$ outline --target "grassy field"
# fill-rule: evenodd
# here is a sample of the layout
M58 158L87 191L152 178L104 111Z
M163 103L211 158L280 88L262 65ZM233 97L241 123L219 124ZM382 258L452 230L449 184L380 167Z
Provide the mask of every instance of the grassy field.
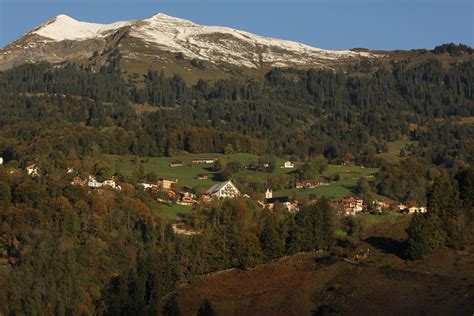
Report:
M388 223L392 223L392 224L406 216L402 214L393 212L387 212L389 213L379 215L371 214L365 214L367 213L357 215L358 217L362 217L368 224L375 225L388 222Z
M416 144L416 142L414 141L407 141L399 140L392 142L388 142L388 152L375 155L375 157L380 158L386 161L391 163L395 163L397 162L401 159L400 154L400 150L404 148L408 144Z
M314 195L319 198L324 196L334 198L339 198L347 196L356 185L358 180L362 177L366 177L369 181L378 170L377 168L368 168L352 165L332 165L330 164L323 174L323 176L330 176L339 174L341 179L338 181L332 182L328 185L317 187L313 189L305 189L301 190L291 189L283 190L275 192L276 195L282 195L306 197L310 195Z
M217 154L185 154L172 157L163 157L139 158L135 159L131 156L105 155L104 160L112 166L115 170L119 170L124 174L130 176L141 164L146 173L150 172L154 172L161 178L171 178L179 180L180 185L189 187L202 186L210 186L219 181L218 174L212 171L212 165L207 165L203 164L193 165L191 160L202 157L215 157L221 160L224 164L229 160L234 161L238 161L244 165L250 162L258 160L259 156L243 153L229 155ZM356 184L359 178L364 177L370 179L378 169L374 168L365 168L358 166L350 165L346 166L338 165L329 165L322 175L327 176L339 174L342 179L330 185L307 190L299 190L299 192L306 194L316 193L331 196L340 196L348 193ZM265 181L267 177L267 173L247 170L243 169L236 177L248 177L256 180ZM290 169L280 168L284 161L283 159L277 159L277 167L270 176L289 174L289 175L303 163L295 162L295 169ZM183 167L170 167L169 163L173 160L183 160ZM210 177L206 180L200 180L196 178L201 173L208 173Z
M228 160L237 161L244 165L250 162L258 160L258 156L250 154L242 153L227 155L211 153L205 154L189 154L177 155L173 157L165 157L137 158L135 161L133 156L107 155L104 156L104 160L110 164L116 170L120 170L124 175L131 176L134 170L138 168L142 165L146 173L154 171L160 178L178 179L182 186L194 187L199 185L206 186L210 186L219 181L217 174L212 171L212 164L199 164L193 165L192 160L198 158L217 158L225 164ZM251 176L257 179L266 179L266 173L243 170L238 176L245 175ZM292 171L291 169L276 168L272 175L283 174ZM170 162L174 160L179 160L183 161L183 167L170 167ZM200 180L195 177L202 173L208 173L210 177L206 180ZM278 166L284 163L282 159L277 159Z
M163 204L162 203L161 208L162 214L167 217L171 219L173 219L178 218L179 214L184 214L192 211L193 207L192 206L178 205L174 205L170 206Z
M257 161L259 157L255 155L243 153L228 155L209 153L207 154L187 154L177 155L173 157L157 157L145 158L128 156L112 155L105 155L104 159L114 170L118 170L125 175L130 176L142 165L145 173L154 172L159 178L178 179L181 186L195 187L199 186L205 189L220 181L219 175L212 171L212 165L199 164L195 165L191 164L193 159L205 157L215 157L221 160L224 164L228 161L239 161L243 166L253 161ZM274 192L275 196L295 196L298 198L303 198L314 194L317 198L324 196L334 198L340 198L348 195L355 186L358 180L362 177L370 179L379 170L375 168L367 168L351 165L344 166L340 165L328 165L328 168L324 171L323 176L331 176L339 174L341 179L325 186L321 186L313 189L305 189L301 190L291 189L287 189ZM188 212L193 208L182 206L170 206L162 205L163 214L174 219L179 212ZM263 172L253 171L244 169L236 177L246 177L256 181L265 182L267 178L267 174ZM291 179L291 173L304 163L300 162L295 162L295 169L291 169L279 168L284 163L284 159L277 159L277 167L270 176L282 175L289 174L288 178ZM183 167L170 167L170 162L174 160L179 160L183 161ZM197 175L203 173L207 173L210 177L205 180L201 180L197 179Z

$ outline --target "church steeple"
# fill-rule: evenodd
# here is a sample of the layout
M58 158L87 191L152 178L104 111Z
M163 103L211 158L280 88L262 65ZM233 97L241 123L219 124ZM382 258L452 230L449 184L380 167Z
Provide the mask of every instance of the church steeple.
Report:
M271 189L267 188L265 195L265 198L268 199L272 198L273 196L273 194Z

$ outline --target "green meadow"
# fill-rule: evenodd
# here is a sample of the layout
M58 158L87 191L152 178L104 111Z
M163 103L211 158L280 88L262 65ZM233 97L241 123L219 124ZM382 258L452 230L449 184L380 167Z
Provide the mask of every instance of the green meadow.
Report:
M159 178L178 179L181 186L195 187L199 186L206 189L219 181L219 174L212 171L213 164L192 164L192 160L198 158L217 158L225 164L229 161L239 161L243 166L253 161L257 161L259 157L251 154L241 153L229 155L209 153L207 154L187 154L177 155L173 157L140 157L113 155L105 155L104 159L110 166L116 170L120 170L124 175L131 176L135 170L142 166L145 173L154 172ZM324 172L322 176L332 176L339 174L341 180L332 182L328 185L317 187L313 189L304 189L300 190L292 189L279 190L274 192L274 196L281 196L286 195L301 198L312 196L320 197L324 196L332 198L339 198L347 196L356 185L357 181L362 177L366 177L369 181L378 170L377 168L368 168L352 165L334 165L330 164ZM179 213L185 213L192 210L192 206L168 205L160 205L163 214L171 218L176 218ZM243 169L236 177L245 177L256 181L265 182L267 178L267 173ZM279 168L284 164L284 159L277 159L277 167L270 176L289 174L291 180L291 173L295 171L304 162L295 162L295 168L291 169ZM170 162L174 160L179 160L183 161L183 167L170 167ZM209 177L205 180L201 180L197 179L197 174L207 173Z
M416 145L418 143L415 141L411 141L397 140L399 141L389 142L387 143L388 149L387 153L383 153L375 155L376 158L379 158L384 160L390 163L395 163L399 162L402 157L400 155L400 151L408 144L412 144Z

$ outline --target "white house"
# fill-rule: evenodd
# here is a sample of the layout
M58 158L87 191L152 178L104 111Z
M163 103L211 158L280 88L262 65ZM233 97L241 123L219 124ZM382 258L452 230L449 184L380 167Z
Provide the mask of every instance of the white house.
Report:
M143 183L138 183L138 187L145 191L150 190L158 190L158 186L157 184L153 184L142 182Z
M423 206L419 207L413 206L408 209L408 213L410 214L419 213L425 213L427 212L427 208Z
M223 198L234 198L240 196L240 192L234 184L230 181L226 181L226 182L219 183L212 186L206 193L212 196L212 197Z
M293 163L290 161L285 161L284 165L280 168L286 168L288 169L293 168L295 167Z
M33 177L39 176L40 175L40 171L37 165L38 164L32 164L26 167L27 174Z
M99 188L103 186L103 183L99 182L94 178L96 177L90 176L89 177L87 184L89 187L94 188Z
M105 180L102 184L103 186L107 186L120 191L121 189L121 187L116 183L114 179L109 179Z

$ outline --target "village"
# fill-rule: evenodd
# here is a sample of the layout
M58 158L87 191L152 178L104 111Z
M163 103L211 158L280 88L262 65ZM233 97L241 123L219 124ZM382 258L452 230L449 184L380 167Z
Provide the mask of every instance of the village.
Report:
M159 203L170 206L177 205L192 207L199 203L205 204L215 200L239 198L254 199L262 209L272 209L276 207L292 213L298 212L301 203L292 196L276 194L268 184L264 194L250 195L242 192L232 180L222 181L213 184L202 192L197 192L195 188L181 184L177 178L168 178L162 177L154 182L141 181L130 185L148 194ZM331 204L340 216L355 216L361 213L367 213L380 214L384 212L390 212L404 214L427 213L427 206L408 205L388 199L375 199L368 201L351 192L343 197L331 199ZM82 177L71 167L64 169L65 176L72 177L70 184L74 186L86 187L92 190L112 190L121 191L123 183L118 177L114 176L99 181L95 175L90 175ZM296 180L290 185L296 190L312 189L329 185L331 183L315 180ZM31 178L41 177L41 171L37 163L32 163L25 166L25 171ZM213 165L219 158L193 158L190 165ZM169 167L175 169L183 167L184 163L182 160L174 159L169 162ZM279 168L291 170L295 168L295 164L290 161L284 161ZM209 173L199 173L194 177L198 180L209 180ZM244 167L248 170L257 170L257 165L254 161ZM306 202L312 203L317 202L315 197ZM10 169L10 173L20 171L17 169ZM0 157L0 164L3 164L3 158Z

